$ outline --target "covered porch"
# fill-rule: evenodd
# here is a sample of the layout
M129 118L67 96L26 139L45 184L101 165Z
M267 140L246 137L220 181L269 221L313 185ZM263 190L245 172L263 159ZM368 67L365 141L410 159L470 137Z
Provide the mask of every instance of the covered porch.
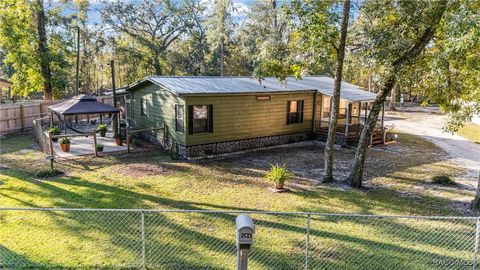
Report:
M375 94L367 92L362 95L354 94L347 92L341 94L339 113L336 135L338 144L345 145L356 145L371 108L371 105L375 99ZM315 99L314 131L317 139L322 140L326 140L328 132L330 121L332 105L332 96L326 93L318 92ZM376 126L370 141L370 145L383 144L388 142L387 130L384 124L385 106L383 106Z

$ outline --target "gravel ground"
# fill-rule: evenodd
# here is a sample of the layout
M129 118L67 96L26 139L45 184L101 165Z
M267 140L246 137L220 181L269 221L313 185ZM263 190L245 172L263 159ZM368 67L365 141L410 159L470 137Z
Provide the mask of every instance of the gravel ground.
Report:
M419 112L386 112L386 124L394 124L396 130L420 136L433 143L438 146L447 153L447 158L465 169L467 173L466 178L471 179L469 184L476 185L476 178L478 175L480 167L480 144L473 143L462 137L445 132L442 129L446 121L446 116L437 113Z

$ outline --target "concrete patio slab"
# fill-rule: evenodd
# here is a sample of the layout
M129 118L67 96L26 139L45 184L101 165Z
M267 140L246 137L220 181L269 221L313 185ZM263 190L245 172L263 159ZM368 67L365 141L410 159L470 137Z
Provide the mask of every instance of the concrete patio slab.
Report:
M69 152L62 152L59 142L53 142L53 149L56 156L61 157L71 157L85 155L93 155L94 151L93 136L91 135L87 137L76 137L70 138L71 143ZM107 133L106 137L101 137L97 134L97 144L103 144L104 148L103 152L107 153L110 152L127 151L127 147L125 144L122 146L117 146L113 137L113 134Z

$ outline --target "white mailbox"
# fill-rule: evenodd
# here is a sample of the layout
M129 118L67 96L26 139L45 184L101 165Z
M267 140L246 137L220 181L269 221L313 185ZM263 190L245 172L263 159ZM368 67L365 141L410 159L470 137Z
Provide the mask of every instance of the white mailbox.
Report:
M245 250L250 250L253 243L253 236L255 228L252 220L248 215L244 214L240 215L236 218L236 227L237 245L240 249Z
M252 218L244 213L236 218L236 232L237 254L237 270L248 270L248 254L252 248L253 242L253 238L255 231L255 229Z

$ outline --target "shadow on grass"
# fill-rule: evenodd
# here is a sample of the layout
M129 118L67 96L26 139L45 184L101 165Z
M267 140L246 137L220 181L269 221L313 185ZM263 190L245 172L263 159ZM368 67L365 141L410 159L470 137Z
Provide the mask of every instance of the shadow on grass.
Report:
M219 269L228 269L233 266L235 253L234 232L236 214L230 213L209 214L205 213L145 213L146 265L154 269L158 267L162 268L203 269L215 266ZM319 219L313 219L314 225L311 230L312 237L318 237L319 245L312 246L313 263L323 266L346 268L352 266L336 255L347 256L354 261L363 258L370 258L364 261L374 268L389 269L381 266L391 266L400 265L409 256L418 256L421 260L415 264L425 267L433 260L457 260L455 256L446 254L440 255L434 251L415 249L416 244L440 248L445 248L446 242L452 247L461 247L470 231L445 231L446 240L433 237L421 237L429 231L397 223L393 224L377 222L372 224L364 220L351 221L352 229L358 228L363 229L370 227L378 231L383 237L392 236L403 241L397 242L393 241L364 239L372 236L367 234L357 235L346 230L318 226ZM128 267L137 267L142 263L141 244L141 214L137 212L95 212L53 211L46 213L56 224L48 229L57 228L88 243L98 244L98 248L108 250L109 255L97 267L109 267L109 261ZM78 177L65 177L56 182L76 187L81 193L72 192L56 186L49 182L34 182L47 192L36 195L53 197L59 200L54 201L55 207L118 208L142 208L153 202L163 208L201 210L208 208L223 208L217 205L175 200L153 196L113 186L90 182ZM260 265L262 269L300 269L304 257L303 250L295 247L304 242L305 236L305 219L299 221L290 216L283 218L255 214L258 234L273 239L269 246L260 242L256 244L255 251L252 262ZM367 206L365 199L347 195L343 200L352 200L355 204ZM321 244L325 239L333 241L332 248L327 248ZM33 220L27 227L32 231L38 224ZM322 220L326 224L337 224L336 220ZM18 189L18 194L29 191ZM18 200L32 207L37 206ZM97 231L101 236L91 235ZM387 200L379 203L390 204ZM123 258L120 262L116 261L118 257ZM251 210L240 207L239 210Z

